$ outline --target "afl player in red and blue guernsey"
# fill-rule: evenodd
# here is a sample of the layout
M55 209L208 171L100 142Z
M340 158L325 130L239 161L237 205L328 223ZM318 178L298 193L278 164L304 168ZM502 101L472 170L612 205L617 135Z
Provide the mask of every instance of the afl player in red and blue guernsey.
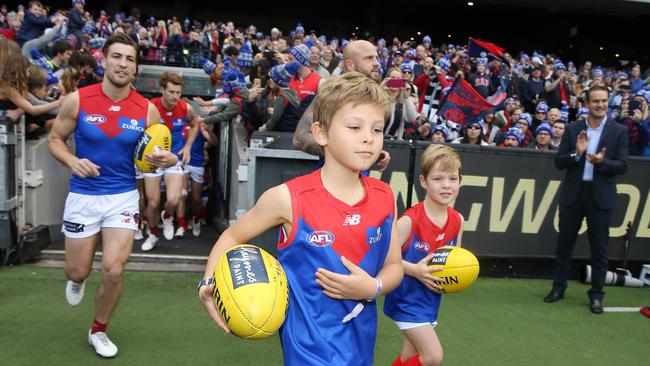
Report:
M381 181L360 175L361 171L369 169L379 156L383 146L383 129L389 112L390 100L387 94L377 83L357 72L351 72L325 81L314 101L314 121L311 133L324 151L325 163L321 169L270 189L261 196L254 207L221 235L209 256L204 278L199 287L200 300L214 322L228 333L228 327L219 316L212 297L214 267L221 255L238 243L246 243L270 228L279 227L281 233L278 245L278 258L287 275L290 291L288 313L280 332L285 365L372 365L377 328L376 298L397 286L403 275L399 248L395 231L395 204L391 188Z
M133 157L136 144L147 126L160 122L160 116L155 106L133 89L131 84L137 71L138 47L127 35L117 34L108 38L105 44L106 70L102 83L82 88L66 97L55 121L49 137L49 148L56 159L70 168L73 175L70 181L70 190L65 206L62 231L65 235L65 248L66 254L65 273L69 280L66 287L66 299L72 305L77 305L83 297L86 279L89 275L98 241L102 241L102 279L96 294L94 321L88 335L88 341L101 357L114 357L118 351L117 346L107 337L106 328L122 294L122 274L133 244L134 235L139 220L138 195L136 188ZM162 167L174 166L178 159L174 153L163 151L146 157L151 164ZM74 134L75 154L68 149L66 140Z

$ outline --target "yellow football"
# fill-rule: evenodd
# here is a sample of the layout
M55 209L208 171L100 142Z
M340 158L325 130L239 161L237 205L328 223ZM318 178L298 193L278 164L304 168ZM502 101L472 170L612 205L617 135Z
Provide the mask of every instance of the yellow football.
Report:
M450 246L445 246L435 250L433 257L427 264L432 267L443 267L443 270L432 272L432 276L443 278L438 283L442 288L445 293L453 293L462 291L473 284L476 280L478 276L480 268L477 258L468 250L460 247Z
M214 302L222 318L232 333L242 338L255 340L265 338L275 333L284 322L288 308L289 290L286 274L277 259L259 247L248 244L241 244L232 248L222 256L216 266L214 276L215 281Z
M138 141L134 153L134 161L137 168L144 173L151 173L155 171L157 167L149 164L145 159L144 156L158 151L165 150L170 151L171 145L171 134L169 128L163 124L159 123L148 127Z

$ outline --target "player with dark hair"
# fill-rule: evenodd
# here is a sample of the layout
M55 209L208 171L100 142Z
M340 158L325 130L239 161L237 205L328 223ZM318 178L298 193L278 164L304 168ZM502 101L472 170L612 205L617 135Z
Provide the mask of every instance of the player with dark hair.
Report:
M66 261L64 269L68 280L66 287L66 300L72 305L77 305L83 298L86 279L90 273L97 244L102 241L102 278L95 300L96 306L93 324L88 334L88 341L101 357L113 357L119 351L106 334L106 328L122 295L122 275L132 247L134 235L139 220L138 193L136 189L133 156L136 145L147 126L160 122L160 116L155 106L130 87L137 69L138 46L127 36L119 34L109 38L105 45L106 71L102 83L80 89L67 96L54 123L49 138L49 148L56 159L70 168L73 174L63 216L65 240ZM176 164L177 156L167 151L161 151L145 158L153 165L164 167ZM76 151L73 155L65 141L74 133Z

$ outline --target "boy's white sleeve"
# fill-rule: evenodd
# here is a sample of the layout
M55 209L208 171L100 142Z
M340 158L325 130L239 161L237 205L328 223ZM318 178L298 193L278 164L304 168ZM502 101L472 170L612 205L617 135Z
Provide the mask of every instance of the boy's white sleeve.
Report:
M211 101L213 105L219 107L223 107L227 106L230 102L230 99L227 97L223 97L219 98L215 98Z

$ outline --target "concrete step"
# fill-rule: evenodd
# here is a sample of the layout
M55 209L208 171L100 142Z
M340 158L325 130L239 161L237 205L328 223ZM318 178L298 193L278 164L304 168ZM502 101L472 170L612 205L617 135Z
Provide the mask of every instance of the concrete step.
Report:
M163 254L152 254L132 253L130 256L126 266L126 271L153 271L176 272L204 272L207 260L206 256L175 255ZM37 262L33 265L49 268L63 268L65 264L65 251L61 250L43 250L38 257ZM93 264L93 269L97 270L101 269L101 260L103 256L102 251L96 252Z

